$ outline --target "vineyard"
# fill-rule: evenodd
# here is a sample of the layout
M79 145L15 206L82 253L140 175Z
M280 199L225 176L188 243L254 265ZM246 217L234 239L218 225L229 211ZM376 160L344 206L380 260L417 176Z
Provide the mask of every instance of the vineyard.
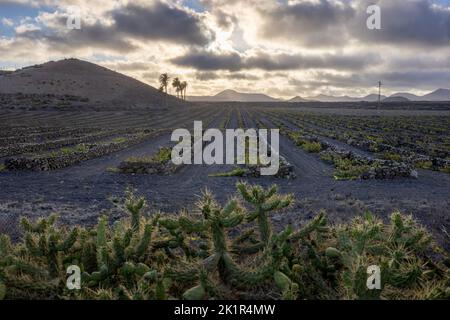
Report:
M450 106L416 103L414 108L387 105L381 110L357 104L200 103L182 108L120 110L0 110L0 297L26 299L252 299L437 299L448 298L448 254L450 247ZM280 172L274 176L260 176L260 167L252 165L175 165L170 161L171 133L178 128L193 130L194 121L203 121L203 129L280 129ZM381 265L384 290L373 292L365 290L366 265ZM84 285L82 291L70 291L65 288L66 267L79 264ZM286 195L279 195L275 185Z

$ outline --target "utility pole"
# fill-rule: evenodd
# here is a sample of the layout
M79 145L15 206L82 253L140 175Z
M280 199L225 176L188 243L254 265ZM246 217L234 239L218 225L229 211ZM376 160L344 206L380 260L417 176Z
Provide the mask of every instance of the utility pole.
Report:
M378 108L382 107L381 106L381 91L382 83L380 80L378 83L379 88L378 103Z

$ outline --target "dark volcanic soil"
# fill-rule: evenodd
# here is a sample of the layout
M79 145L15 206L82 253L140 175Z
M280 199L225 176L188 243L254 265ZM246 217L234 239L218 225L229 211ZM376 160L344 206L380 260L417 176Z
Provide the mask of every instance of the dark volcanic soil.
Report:
M186 166L173 176L126 175L108 172L108 168L116 166L127 157L154 153L159 147L170 144L170 135L166 134L144 143L102 158L89 161L76 166L52 172L0 172L0 233L6 232L17 238L18 234L17 223L21 215L36 217L58 212L64 222L75 224L94 224L101 212L108 212L116 219L124 213L117 211L110 198L122 197L127 187L133 187L141 194L147 197L151 211L161 210L170 213L175 213L184 208L193 209L202 189L209 188L221 202L234 195L235 185L239 178L214 178L207 176L212 173L229 171L231 166L214 166L198 165ZM332 177L333 168L319 159L316 155L305 153L285 137L281 137L280 153L296 168L297 180L285 180L273 178L252 178L247 181L267 186L276 183L282 193L294 193L297 201L294 207L287 212L276 215L274 221L278 229L288 224L301 225L314 216L320 209L325 209L333 222L347 221L356 215L361 214L368 210L385 219L395 210L412 214L432 231L439 242L449 249L450 217L450 175L429 171L419 171L419 179L400 179L388 181L335 181ZM211 127L218 126L226 113L221 110L211 122ZM241 112L248 127L255 123L247 112ZM237 127L237 112L233 110L229 127Z

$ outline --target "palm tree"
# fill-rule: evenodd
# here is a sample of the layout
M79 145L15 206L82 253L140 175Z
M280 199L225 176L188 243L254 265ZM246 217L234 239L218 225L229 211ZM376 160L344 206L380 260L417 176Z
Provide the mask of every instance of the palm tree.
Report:
M165 93L167 94L167 90L170 78L167 73L165 73L160 75L159 80L161 87L165 89Z
M178 77L177 77L173 79L172 86L176 89L177 95L178 98L179 96L181 83Z
M183 99L186 100L186 93L187 87L188 85L186 81L182 81L184 82L181 82L180 87ZM184 92L184 97L183 95Z

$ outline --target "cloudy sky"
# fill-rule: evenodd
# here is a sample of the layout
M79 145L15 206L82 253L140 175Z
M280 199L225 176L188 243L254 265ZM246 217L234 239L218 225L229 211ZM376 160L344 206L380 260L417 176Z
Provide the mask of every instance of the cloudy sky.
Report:
M362 95L376 92L377 81L382 80L385 85L385 93L405 91L421 94L441 87L450 88L450 0L177 0L0 0L0 69L13 69L32 64L72 57L88 60L137 78L157 87L158 75L162 72L185 79L190 83L188 95L210 95L229 88L249 92L262 92L276 97L287 98L298 95L306 97L321 93L339 95ZM370 30L366 27L367 7L375 3L381 7L381 30ZM76 5L81 12L81 30L69 30L66 25L67 19L74 11Z

